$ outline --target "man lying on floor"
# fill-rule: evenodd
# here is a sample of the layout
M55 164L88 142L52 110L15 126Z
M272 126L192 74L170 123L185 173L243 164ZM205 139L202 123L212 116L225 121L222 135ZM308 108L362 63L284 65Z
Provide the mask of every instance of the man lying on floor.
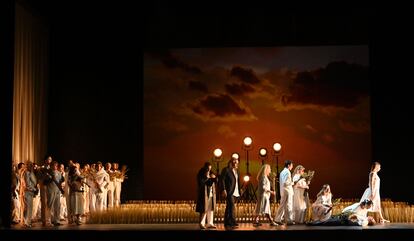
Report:
M359 203L355 203L343 209L342 213L337 215L333 215L325 221L317 221L309 222L308 225L319 225L336 226L340 225L357 226L361 226L374 225L376 220L372 217L367 215L369 210L372 205L372 201L367 199Z

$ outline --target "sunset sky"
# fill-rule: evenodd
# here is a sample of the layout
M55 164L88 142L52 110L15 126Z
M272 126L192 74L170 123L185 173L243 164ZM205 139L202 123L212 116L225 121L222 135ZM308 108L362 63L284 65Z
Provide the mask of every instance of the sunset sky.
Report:
M270 151L274 142L281 142L283 152L279 159L279 172L285 159L293 160L295 167L298 163L316 172L310 191L312 199L324 183L330 183L334 197L359 198L367 186L371 151L369 59L369 46L314 46L308 47L244 48L151 49L144 53L144 199L166 199L179 200L196 199L196 174L205 161L212 161L214 148L223 149L224 160L220 165L221 169L234 151L241 154L240 167L242 175L246 173L246 153L241 149L244 136L251 136L253 140L253 149L249 151L250 171L255 177L261 163L258 157L259 148L264 147ZM275 165L270 156L266 162Z

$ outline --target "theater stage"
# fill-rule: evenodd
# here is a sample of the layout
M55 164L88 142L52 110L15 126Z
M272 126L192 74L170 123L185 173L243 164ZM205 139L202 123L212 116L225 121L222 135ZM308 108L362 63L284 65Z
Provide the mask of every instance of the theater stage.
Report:
M255 227L251 224L246 223L242 223L238 229L230 230L225 230L223 224L218 224L216 230L200 230L197 224L86 224L78 226L74 225L65 225L57 227L43 227L37 223L30 229L24 228L20 226L1 230L1 236L6 235L15 239L39 238L43 240L76 240L78 237L82 239L87 238L90 240L172 240L216 240L289 240L392 240L412 240L414 236L414 224L400 223L380 224L373 226L364 227L352 226L309 226L303 225L281 226L271 227L267 223L260 227Z

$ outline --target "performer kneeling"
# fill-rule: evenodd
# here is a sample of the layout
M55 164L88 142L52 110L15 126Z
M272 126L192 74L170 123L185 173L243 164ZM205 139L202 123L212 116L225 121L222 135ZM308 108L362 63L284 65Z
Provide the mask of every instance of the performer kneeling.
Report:
M312 220L315 221L323 222L327 220L331 217L332 211L332 195L329 184L324 184L322 188L318 194L317 193L317 198L315 202L312 205Z

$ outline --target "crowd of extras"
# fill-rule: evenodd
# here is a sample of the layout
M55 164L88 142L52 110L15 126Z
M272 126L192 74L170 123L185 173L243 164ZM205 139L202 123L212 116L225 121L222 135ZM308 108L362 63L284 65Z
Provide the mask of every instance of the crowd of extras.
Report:
M80 163L70 160L65 165L52 160L52 156L47 156L41 166L33 162L19 163L13 167L12 174L12 203L11 216L13 225L23 225L24 227L31 228L33 223L41 222L43 226L59 226L65 223L69 225L80 225L85 222L91 212L101 211L120 206L121 202L121 192L122 184L127 177L127 168L124 164L120 169L118 163L100 162L85 164L81 167Z
M331 188L329 184L324 184L316 196L316 200L312 204L309 200L308 192L312 175L305 174L305 168L301 165L294 166L292 160L286 160L284 169L280 173L278 180L280 196L279 205L274 216L272 215L270 197L276 195L275 189L277 181L271 174L271 165L263 164L257 176L258 184L256 206L253 215L253 223L255 227L261 226L260 216L265 216L271 226L300 224L317 225L343 225L362 226L373 225L377 223L386 223L390 221L383 218L381 207L380 188L380 179L377 173L381 170L380 162L373 162L369 174L368 185L359 202L346 207L338 214L332 215L333 207L338 204L341 199L332 200ZM199 171L197 177L198 186L196 208L196 212L200 213L199 225L201 229L216 228L214 221L214 214L216 207L216 190L225 198L226 206L224 216L224 225L226 229L233 229L239 226L236 220L236 203L243 198L248 186L241 186L238 167L239 163L238 159L232 158L221 172L220 175L213 173L211 163L207 162ZM309 209L311 209L311 221L305 221ZM370 212L379 214L379 221L369 214Z

